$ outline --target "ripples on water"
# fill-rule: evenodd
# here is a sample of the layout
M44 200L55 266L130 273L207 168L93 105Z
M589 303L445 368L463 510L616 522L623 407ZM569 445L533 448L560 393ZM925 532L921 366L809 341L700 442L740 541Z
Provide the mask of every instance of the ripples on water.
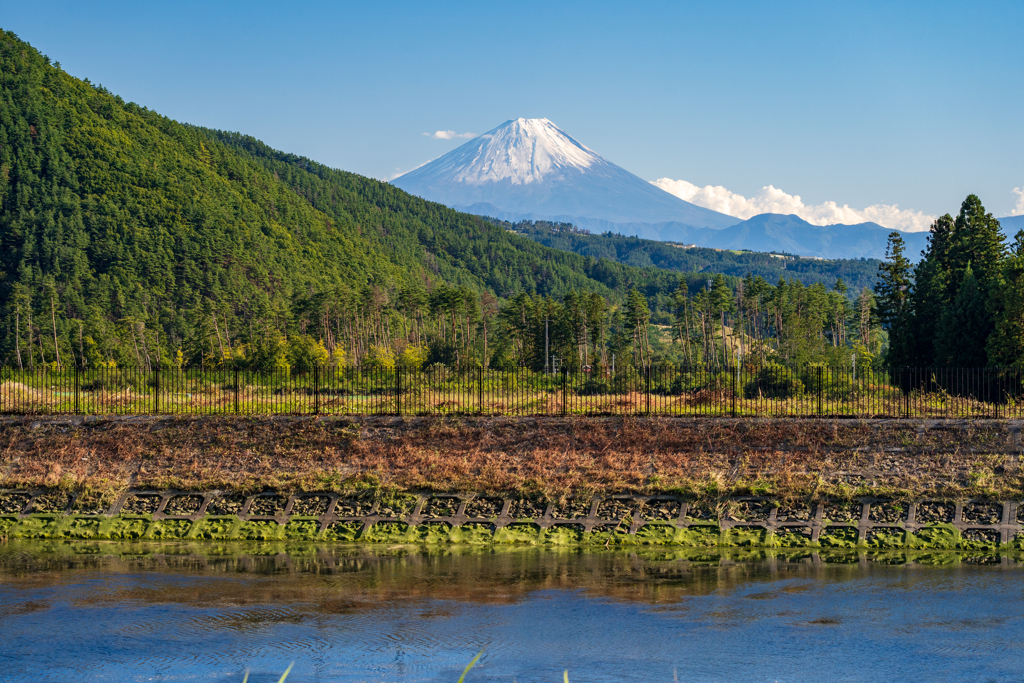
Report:
M821 556L809 553L771 556L758 551L604 552L527 548L507 550L331 547L51 544L11 543L0 547L0 681L240 681L247 667L253 683L275 681L292 660L297 663L288 681L455 681L477 650L486 652L466 681L559 681L565 668L573 681L674 681L700 681L1021 680L1022 583L1024 567L1009 559L937 555Z

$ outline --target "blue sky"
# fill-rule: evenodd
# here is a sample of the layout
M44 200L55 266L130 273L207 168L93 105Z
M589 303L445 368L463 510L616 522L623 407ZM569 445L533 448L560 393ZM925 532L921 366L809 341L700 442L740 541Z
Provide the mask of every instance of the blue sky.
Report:
M925 217L956 210L967 193L976 193L997 216L1024 210L1024 153L1024 2L791 3L527 2L266 3L6 2L0 23L60 63L68 71L178 120L252 134L273 146L372 177L387 178L443 154L465 141L423 135L440 130L480 134L514 117L546 117L595 151L638 175L712 206L716 200L771 201L770 185L784 206L796 194L810 208L831 202L856 208L897 205Z

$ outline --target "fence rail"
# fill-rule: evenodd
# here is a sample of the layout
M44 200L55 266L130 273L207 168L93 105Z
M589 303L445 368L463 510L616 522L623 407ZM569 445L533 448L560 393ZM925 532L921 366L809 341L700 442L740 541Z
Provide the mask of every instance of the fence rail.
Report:
M472 414L497 415L624 415L812 417L1005 418L1024 417L1024 373L1012 368L893 368L884 370L811 366L795 369L772 365L765 367L670 367L630 368L613 373L566 370L551 374L526 370L459 369L437 366L422 370L317 368L307 373L259 373L239 369L211 370L63 369L0 369L0 414L116 414L127 415L204 414L318 414L387 415Z

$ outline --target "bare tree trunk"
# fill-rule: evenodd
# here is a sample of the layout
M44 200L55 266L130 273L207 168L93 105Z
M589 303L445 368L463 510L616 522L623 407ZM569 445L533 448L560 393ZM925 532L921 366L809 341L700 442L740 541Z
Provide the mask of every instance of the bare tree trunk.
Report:
M23 370L24 369L22 361L20 346L20 302L16 306L16 353L19 370Z

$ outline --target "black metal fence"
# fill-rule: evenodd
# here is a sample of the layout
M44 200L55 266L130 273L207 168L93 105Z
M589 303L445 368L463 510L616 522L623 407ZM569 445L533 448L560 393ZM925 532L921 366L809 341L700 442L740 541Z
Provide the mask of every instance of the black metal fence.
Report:
M0 414L319 414L388 415L469 414L502 415L624 415L812 417L995 418L1024 417L1024 375L1020 370L997 368L906 368L878 369L839 368L816 365L794 368L773 365L711 368L678 366L621 369L616 373L568 370L548 374L526 370L458 369L434 365L421 371L396 368L364 369L321 367L306 373L265 373L236 369L209 370L69 369L0 369Z

